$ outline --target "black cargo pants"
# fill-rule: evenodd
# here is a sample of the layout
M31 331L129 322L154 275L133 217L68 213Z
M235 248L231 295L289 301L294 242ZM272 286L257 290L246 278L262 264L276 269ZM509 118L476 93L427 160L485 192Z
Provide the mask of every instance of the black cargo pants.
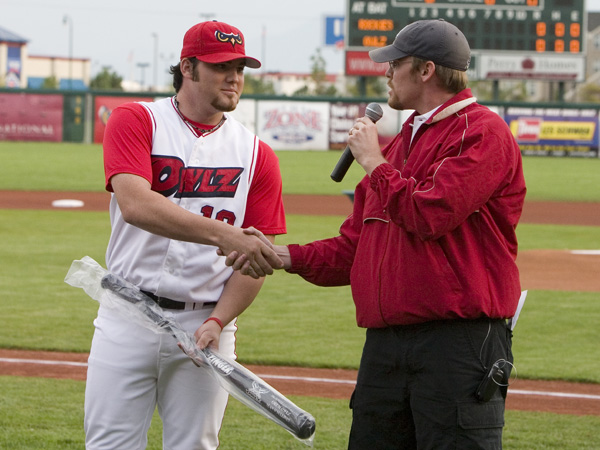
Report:
M506 387L500 387L488 402L480 402L474 394L491 366L498 360L513 362L511 348L512 334L505 321L485 318L476 320L453 320L428 322L423 324L374 329L368 329L356 386L350 406L354 412L348 450L396 450L401 449L440 450L501 449ZM511 364L504 364L510 371Z

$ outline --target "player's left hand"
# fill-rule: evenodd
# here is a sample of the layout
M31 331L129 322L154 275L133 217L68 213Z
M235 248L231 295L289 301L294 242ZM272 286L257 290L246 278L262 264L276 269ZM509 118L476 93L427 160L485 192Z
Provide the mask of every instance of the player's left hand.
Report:
M181 342L176 343L180 349L191 359L196 366L201 367L206 365L206 364L199 352L198 348L191 348Z
M211 320L204 323L198 328L194 334L196 340L196 344L199 349L203 349L207 347L210 347L216 350L220 349L219 348L219 342L221 331L220 326L216 321Z

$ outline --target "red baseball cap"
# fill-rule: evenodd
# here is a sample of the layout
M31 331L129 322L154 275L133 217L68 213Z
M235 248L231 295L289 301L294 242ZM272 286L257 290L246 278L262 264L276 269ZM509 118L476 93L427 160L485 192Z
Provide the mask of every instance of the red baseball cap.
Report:
M189 29L184 36L180 60L186 58L195 57L199 60L208 63L221 63L243 58L247 67L256 69L261 67L261 63L256 59L245 55L245 44L244 37L240 30L232 26L222 22L212 21L206 21L198 24Z

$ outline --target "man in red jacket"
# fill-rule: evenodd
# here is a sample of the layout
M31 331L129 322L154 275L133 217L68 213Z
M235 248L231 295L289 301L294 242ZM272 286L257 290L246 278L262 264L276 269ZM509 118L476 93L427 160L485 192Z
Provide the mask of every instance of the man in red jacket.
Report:
M414 22L400 31L392 44L369 52L374 62L388 62L389 105L396 110L415 110L391 143L380 151L376 125L366 118L357 119L347 141L355 158L367 174L356 188L353 214L342 224L339 236L303 245L275 246L289 273L296 273L312 283L324 286L351 285L358 326L368 328L355 391L351 400L353 420L348 449L501 449L506 385L512 363L511 332L505 320L514 315L520 295L515 228L520 216L526 191L519 148L502 117L477 103L466 85L471 52L465 37L456 27L441 19ZM243 258L227 262L244 273ZM479 389L483 380L490 382Z

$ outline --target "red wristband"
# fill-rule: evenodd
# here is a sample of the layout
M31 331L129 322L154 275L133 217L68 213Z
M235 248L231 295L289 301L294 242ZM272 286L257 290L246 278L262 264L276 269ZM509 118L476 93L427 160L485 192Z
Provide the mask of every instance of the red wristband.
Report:
M204 323L206 323L209 321L215 321L220 327L222 331L224 327L224 326L221 320L216 317L212 317L212 316L208 318L207 318Z

